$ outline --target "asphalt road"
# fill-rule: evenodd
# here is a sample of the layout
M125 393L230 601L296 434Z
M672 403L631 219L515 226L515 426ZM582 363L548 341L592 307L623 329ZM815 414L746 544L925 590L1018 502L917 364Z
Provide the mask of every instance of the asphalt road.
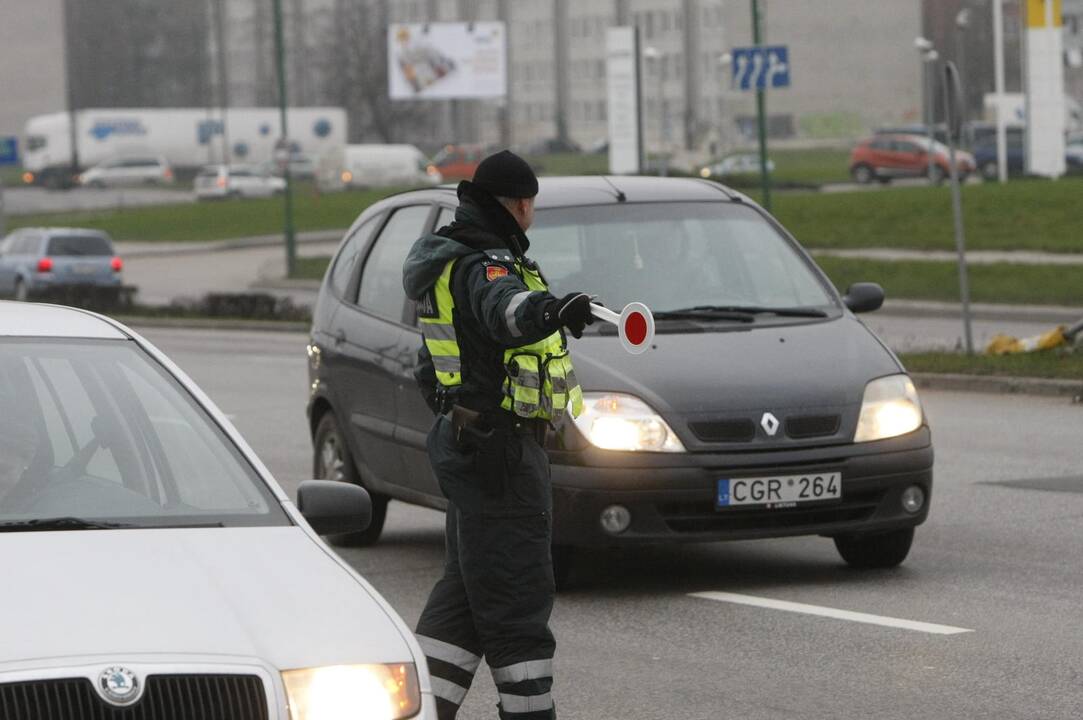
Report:
M903 719L924 718L1079 718L1083 713L1083 475L1080 436L1083 408L1060 399L936 392L923 394L938 450L931 519L919 529L912 555L900 569L860 573L844 567L828 539L808 538L658 548L583 555L576 570L577 588L559 596L552 622L558 641L556 694L561 718ZM288 490L310 474L310 448L303 411L306 397L304 335L148 330L146 334L185 368L233 420ZM442 514L392 502L383 539L376 547L341 551L412 625L441 569ZM459 717L494 718L496 696L484 667ZM764 607L763 599L812 605L816 614L842 610L868 614L875 623ZM704 591L750 596L756 606L689 596ZM945 634L894 626L899 619L967 631ZM319 588L312 587L312 608L319 611Z

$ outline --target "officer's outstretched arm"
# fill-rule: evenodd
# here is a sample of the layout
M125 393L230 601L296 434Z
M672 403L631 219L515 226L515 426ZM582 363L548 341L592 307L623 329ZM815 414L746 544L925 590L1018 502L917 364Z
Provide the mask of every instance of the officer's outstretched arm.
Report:
M499 264L475 263L468 269L465 280L469 295L472 312L494 342L505 347L518 347L536 342L551 334L559 327L546 323L543 317L543 307L555 299L550 292L529 290L519 277Z

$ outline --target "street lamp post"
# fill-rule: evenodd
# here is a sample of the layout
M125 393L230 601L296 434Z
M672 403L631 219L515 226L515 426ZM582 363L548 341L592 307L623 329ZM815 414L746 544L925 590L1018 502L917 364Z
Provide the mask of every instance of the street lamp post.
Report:
M655 69L655 74L657 78L657 95L656 100L659 106L658 115L658 138L660 163L659 174L664 177L667 173L667 161L665 157L665 128L666 118L664 98L664 80L662 70L662 60L665 54L653 46L649 46L643 50L644 58L652 63Z
M722 82L720 90L723 101L723 109L728 110L729 98L726 91L726 80L729 75L732 62L732 53L726 52L717 57L717 63ZM716 155L720 156L724 154L727 144L727 139L728 133L726 127L726 122L722 112L719 112L719 144L722 146Z
M934 143L935 107L933 95L934 91L934 82L935 64L939 57L939 54L931 41L923 37L917 37L914 42L915 47L921 55L925 102L924 111L928 147L926 151L927 159L927 176L930 182L934 182L934 168L935 160Z
M292 185L289 164L289 139L287 121L287 100L281 0L273 0L275 33L276 63L278 79L281 136L279 143L284 147L287 154L286 161L283 165L283 175L285 182L285 208L284 229L285 235L287 276L293 276L296 263L296 251L293 216L293 206Z
M960 84L963 90L963 107L959 109L965 119L967 107L967 77L965 32L970 25L971 13L970 8L964 7L957 14L955 20L955 52ZM971 140L968 132L964 131L967 137L968 144Z

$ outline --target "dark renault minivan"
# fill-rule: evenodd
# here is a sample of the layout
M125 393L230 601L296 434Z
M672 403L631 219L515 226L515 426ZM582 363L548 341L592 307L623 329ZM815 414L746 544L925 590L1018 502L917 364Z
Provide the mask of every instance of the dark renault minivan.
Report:
M747 198L716 183L694 179L625 177L542 178L530 250L557 296L576 289L595 293L612 309L640 300L655 312L656 336L650 350L635 357L624 352L614 327L598 321L569 346L587 402L582 416L559 423L546 441L553 469L555 557L559 567L572 547L817 535L831 537L845 562L861 567L889 567L903 561L930 506L933 457L931 435L913 384L895 355L854 315L879 308L884 294L877 285L856 284L842 297L799 244L767 213ZM374 497L374 519L369 531L341 540L369 544L380 535L388 498L438 508L446 507L424 449L433 418L411 376L422 340L414 308L402 290L402 262L416 238L451 221L458 200L452 187L395 194L364 211L348 232L326 274L316 307L309 348L310 388L309 413L316 477L361 483Z

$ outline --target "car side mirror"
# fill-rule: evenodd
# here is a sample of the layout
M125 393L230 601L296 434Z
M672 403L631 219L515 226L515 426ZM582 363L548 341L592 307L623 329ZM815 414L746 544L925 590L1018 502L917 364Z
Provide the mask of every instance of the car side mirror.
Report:
M843 299L844 304L854 313L863 313L878 310L883 304L885 297L884 291L879 284L866 282L850 285Z
M306 520L318 534L324 535L361 532L368 528L371 521L372 509L371 499L367 491L360 487L349 483L323 480L306 480L299 485L297 496L297 507Z

